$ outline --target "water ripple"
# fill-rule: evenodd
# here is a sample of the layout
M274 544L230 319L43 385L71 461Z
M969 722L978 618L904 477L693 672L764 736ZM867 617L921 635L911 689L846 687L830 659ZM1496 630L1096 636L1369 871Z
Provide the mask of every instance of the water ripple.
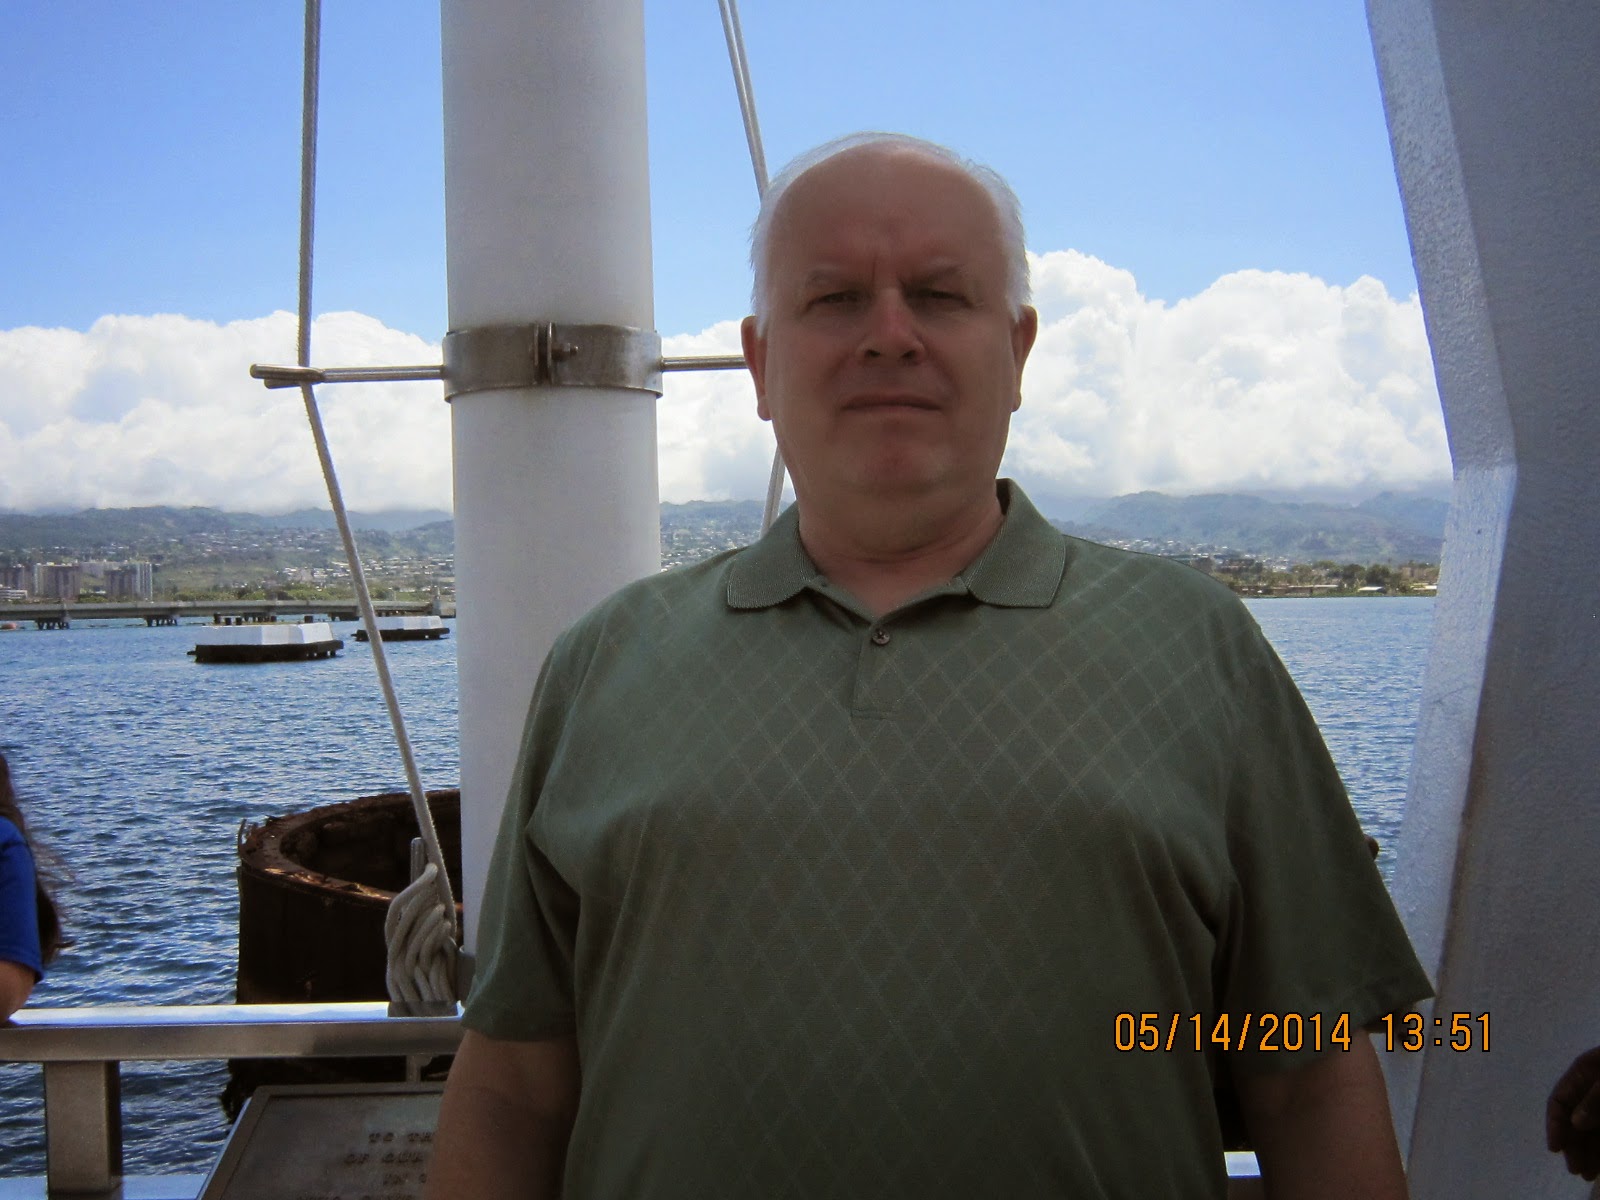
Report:
M236 667L196 665L185 653L194 643L190 629L82 623L67 631L6 633L0 640L0 735L35 828L71 869L65 916L77 942L32 996L34 1005L227 1003L233 999L237 936L236 835L241 822L406 786L366 648L350 639L339 658L317 662ZM217 1098L227 1080L223 1063L129 1063L122 1067L126 1156L130 1172L206 1170L227 1130ZM426 785L443 788L458 783L454 639L392 646L389 658ZM41 1072L35 1065L0 1065L0 1138L7 1174L43 1173Z

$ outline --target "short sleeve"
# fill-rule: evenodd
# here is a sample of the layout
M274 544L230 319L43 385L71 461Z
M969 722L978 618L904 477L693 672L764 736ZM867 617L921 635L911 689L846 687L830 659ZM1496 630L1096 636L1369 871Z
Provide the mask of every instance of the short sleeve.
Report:
M26 967L42 978L43 968L38 929L35 870L31 853L20 832L11 821L0 817L0 960L13 962Z
M1433 992L1376 867L1342 783L1309 709L1277 656L1246 613L1243 629L1233 641L1232 685L1236 703L1234 768L1227 797L1227 843L1233 874L1227 928L1217 956L1217 995L1238 1040L1248 1018L1256 1031L1229 1060L1248 1071L1292 1065L1296 1040L1308 1054L1342 1032L1353 1038L1387 1012L1406 1010Z
M577 896L538 849L530 835L530 826L545 780L560 746L569 695L556 660L560 641L541 671L524 729L518 759L489 867L479 931L477 964L463 1019L465 1025L487 1036L509 1040L535 1040L569 1034L574 1028L573 954L578 911Z

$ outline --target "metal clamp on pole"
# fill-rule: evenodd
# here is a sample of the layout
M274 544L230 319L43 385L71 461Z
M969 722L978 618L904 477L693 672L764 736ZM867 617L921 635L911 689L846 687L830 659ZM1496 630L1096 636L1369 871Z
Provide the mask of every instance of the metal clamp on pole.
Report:
M493 326L448 332L444 339L444 376L446 400L475 391L515 389L541 385L580 386L637 390L661 396L662 359L660 338L656 331L609 325L561 325L543 322L530 325Z
M251 364L250 376L263 381L269 390L310 385L356 382L395 382L439 380L443 369L439 365L357 368L323 368Z
M465 392L549 384L628 388L662 395L661 375L666 372L742 370L746 364L742 355L661 357L658 333L617 326L539 325L490 327L447 334L444 342L446 364L387 367L329 368L252 364L248 372L270 389L342 383L447 380L446 399Z
M743 370L748 366L742 353L731 355L690 356L662 358L661 365L663 372Z

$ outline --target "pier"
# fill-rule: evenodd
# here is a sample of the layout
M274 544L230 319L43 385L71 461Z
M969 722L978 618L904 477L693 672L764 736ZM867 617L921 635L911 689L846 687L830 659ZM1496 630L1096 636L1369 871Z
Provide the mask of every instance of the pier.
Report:
M40 630L69 628L73 620L143 619L149 627L178 625L184 617L216 623L256 623L323 615L334 621L360 619L354 598L333 600L229 600L181 601L8 603L0 606L0 621L31 621ZM441 611L432 600L373 602L378 615L455 614Z

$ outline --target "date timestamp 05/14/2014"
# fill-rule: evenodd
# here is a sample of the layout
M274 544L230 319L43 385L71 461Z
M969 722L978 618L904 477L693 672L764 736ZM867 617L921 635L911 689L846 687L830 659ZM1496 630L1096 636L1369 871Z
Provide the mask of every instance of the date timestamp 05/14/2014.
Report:
M1282 1012L1207 1015L1120 1012L1115 1015L1115 1048L1121 1052L1195 1050L1278 1052L1317 1051L1336 1048L1347 1052L1363 1028L1352 1025L1349 1014ZM1490 1050L1490 1013L1459 1012L1429 1017L1417 1012L1382 1015L1371 1027L1376 1042L1387 1051L1417 1052L1429 1046L1461 1052Z

